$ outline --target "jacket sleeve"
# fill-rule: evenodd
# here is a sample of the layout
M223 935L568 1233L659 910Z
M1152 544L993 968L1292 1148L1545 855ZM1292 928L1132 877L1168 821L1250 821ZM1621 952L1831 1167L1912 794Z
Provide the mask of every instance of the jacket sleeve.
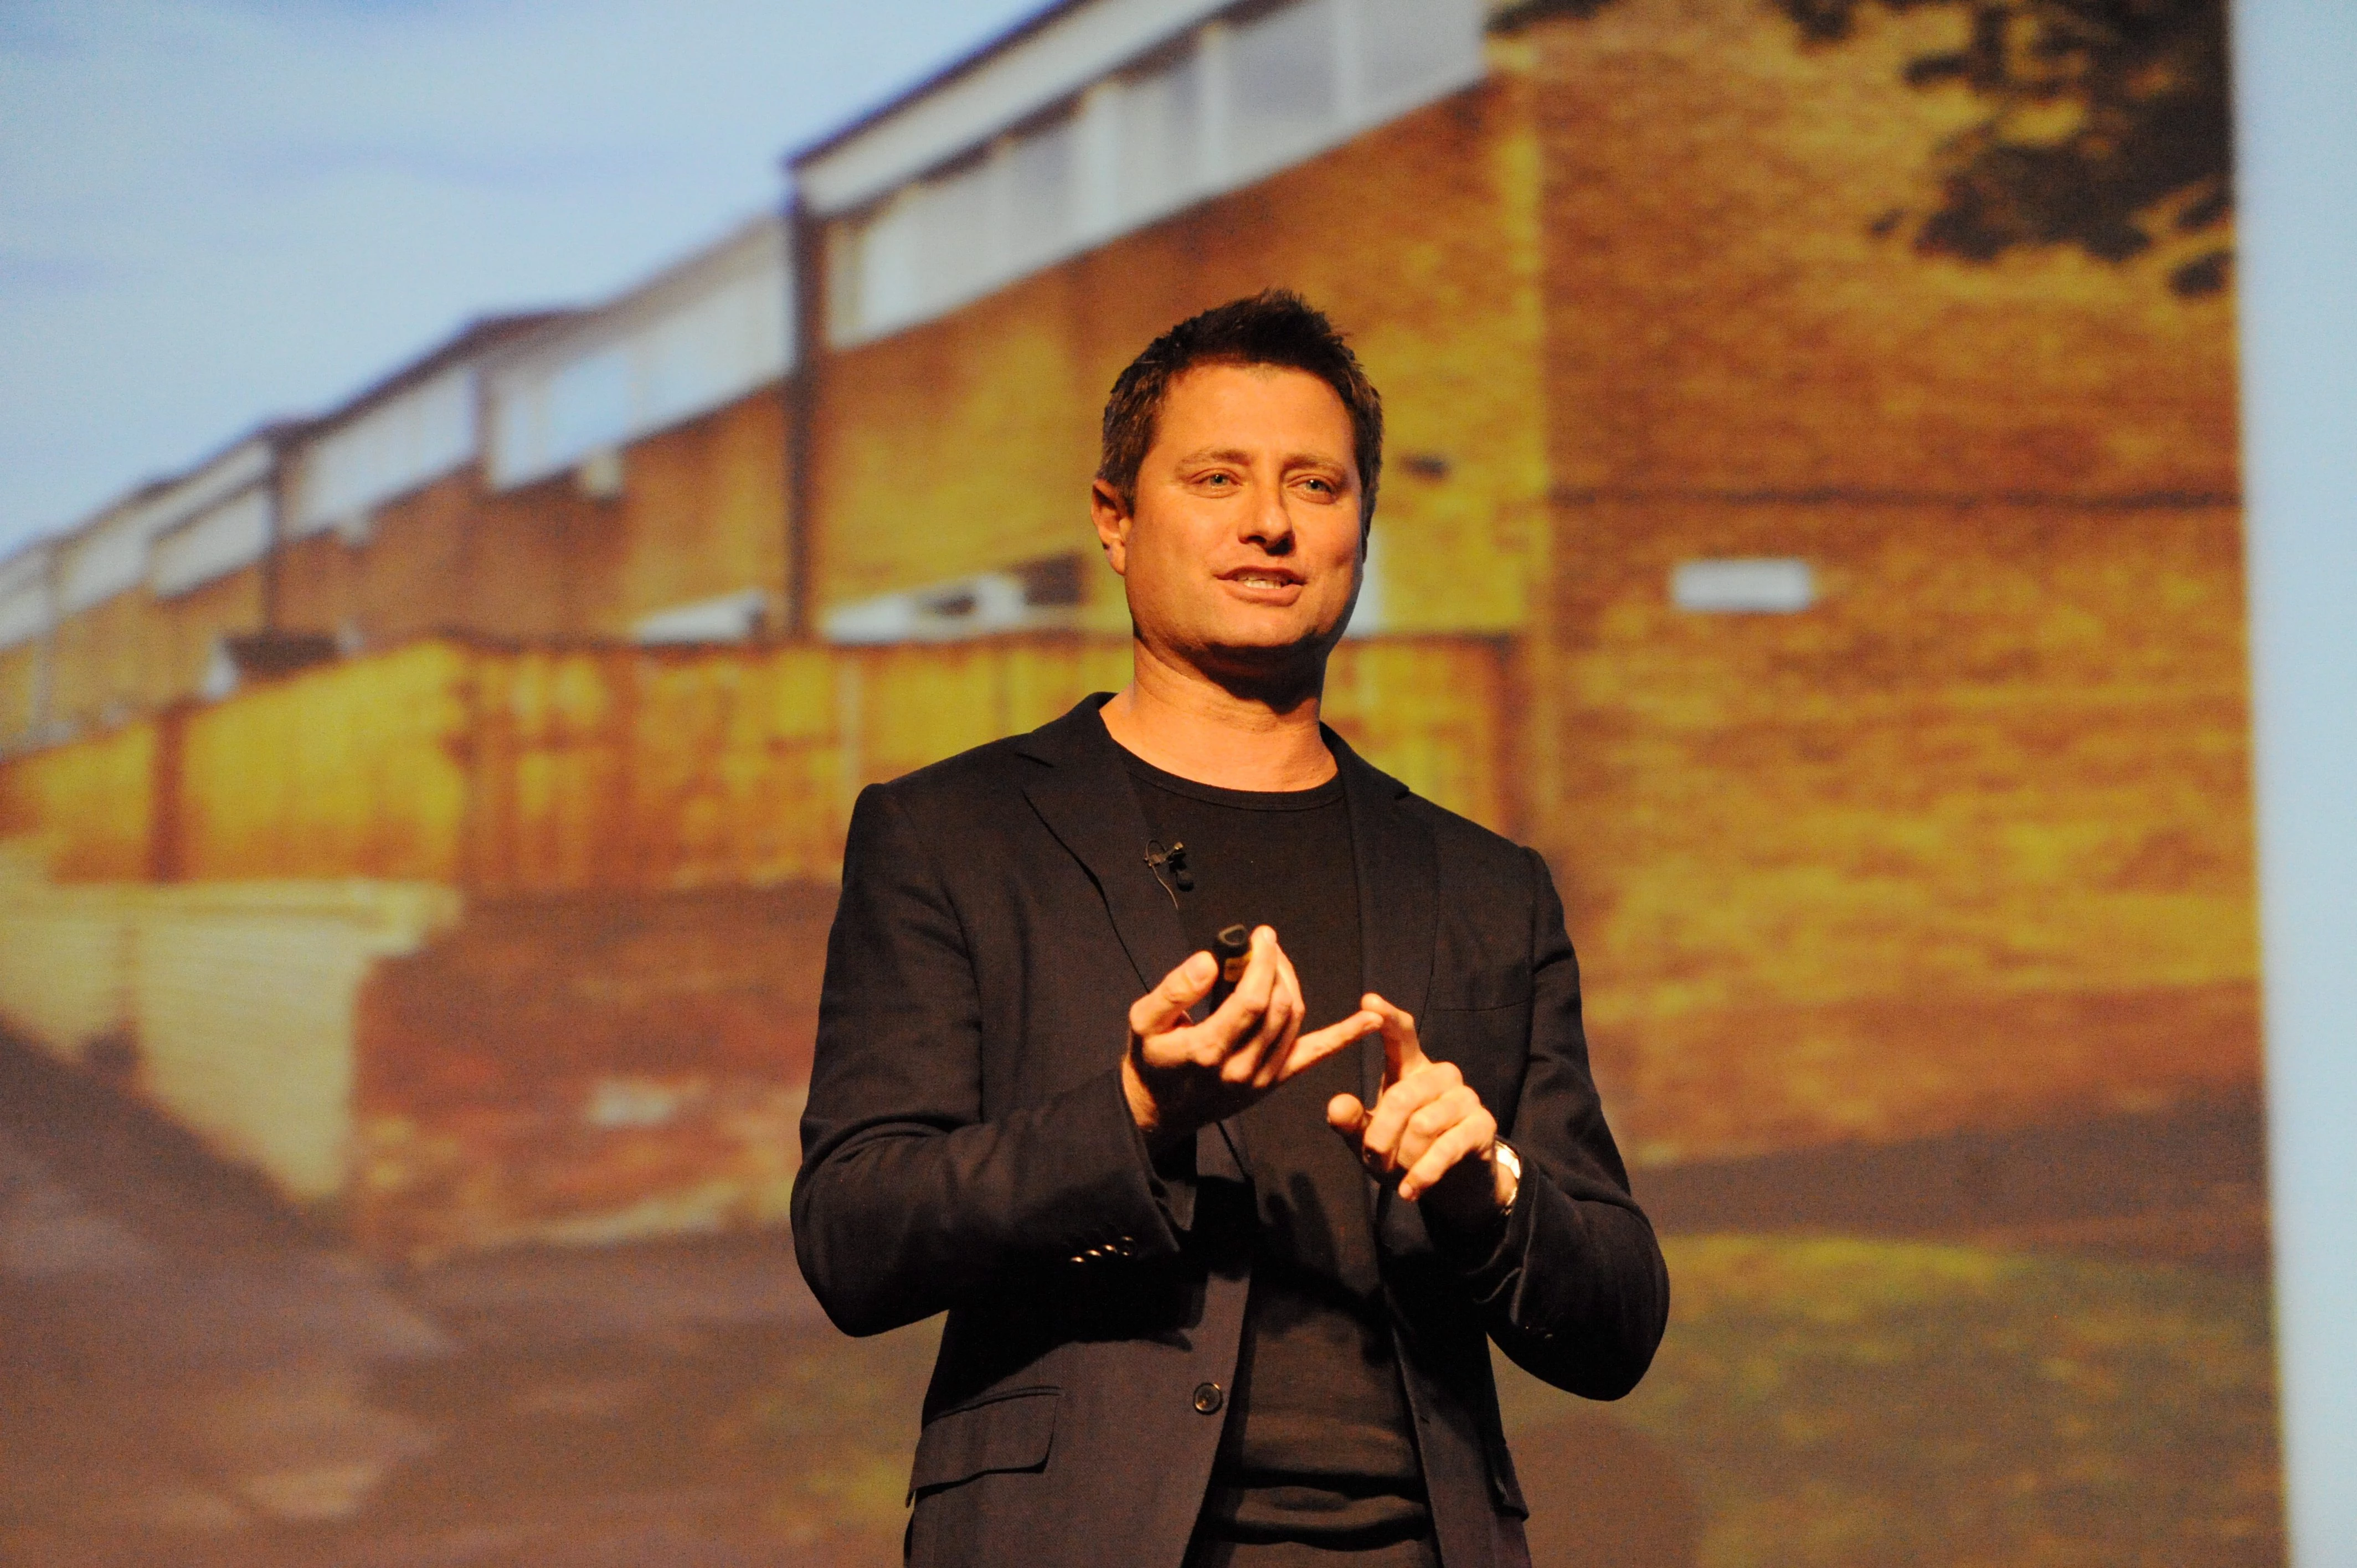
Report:
M1536 882L1532 932L1534 1004L1527 1069L1511 1125L1501 1133L1523 1159L1523 1177L1501 1233L1477 1238L1435 1237L1454 1260L1481 1308L1491 1337L1519 1366L1555 1386L1591 1398L1615 1399L1633 1389L1649 1366L1667 1325L1669 1283L1665 1262L1650 1222L1636 1204L1592 1079L1582 1022L1578 972L1558 896L1543 858L1526 849Z
M954 1306L1012 1271L1178 1251L1162 1195L1114 1067L1044 1101L985 1120L983 1019L974 943L922 835L889 787L872 787L861 794L850 824L840 901L830 935L809 1098L802 1126L803 1161L791 1201L798 1263L833 1322L853 1335L881 1332Z

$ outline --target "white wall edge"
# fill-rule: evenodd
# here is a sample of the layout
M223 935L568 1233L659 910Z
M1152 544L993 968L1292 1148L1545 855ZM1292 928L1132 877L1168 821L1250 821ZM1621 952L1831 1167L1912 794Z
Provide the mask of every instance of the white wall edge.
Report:
M2340 1568L2357 1557L2357 8L2344 0L2239 0L2233 7L2238 142L2239 236L2255 771L2277 1330L2291 1561L2298 1568Z

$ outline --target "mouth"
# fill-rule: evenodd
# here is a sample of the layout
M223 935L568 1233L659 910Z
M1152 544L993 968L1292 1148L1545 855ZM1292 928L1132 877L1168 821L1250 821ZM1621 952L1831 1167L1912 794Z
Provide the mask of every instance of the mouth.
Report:
M1251 566L1222 574L1222 580L1248 587L1265 590L1280 590L1300 586L1306 579L1300 575L1286 569L1263 566Z

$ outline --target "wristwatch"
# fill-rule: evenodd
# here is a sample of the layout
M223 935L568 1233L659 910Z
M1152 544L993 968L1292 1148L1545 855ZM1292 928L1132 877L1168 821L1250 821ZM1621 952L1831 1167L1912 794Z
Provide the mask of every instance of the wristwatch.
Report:
M1493 1139L1492 1156L1495 1163L1504 1170L1509 1179L1509 1189L1504 1195L1501 1208L1510 1212L1518 1194L1523 1174L1523 1166L1519 1155L1512 1146L1501 1139Z

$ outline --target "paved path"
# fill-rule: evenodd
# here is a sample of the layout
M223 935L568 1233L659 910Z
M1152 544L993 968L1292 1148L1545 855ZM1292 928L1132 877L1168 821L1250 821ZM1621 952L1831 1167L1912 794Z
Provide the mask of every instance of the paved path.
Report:
M25 1568L222 1564L719 1565L888 1560L895 1526L886 1510L796 1507L797 1434L824 1439L823 1425L773 1417L799 1367L842 1353L801 1283L781 1237L657 1244L589 1251L521 1253L414 1272L392 1273L358 1258L128 1102L0 1042L0 1561Z

